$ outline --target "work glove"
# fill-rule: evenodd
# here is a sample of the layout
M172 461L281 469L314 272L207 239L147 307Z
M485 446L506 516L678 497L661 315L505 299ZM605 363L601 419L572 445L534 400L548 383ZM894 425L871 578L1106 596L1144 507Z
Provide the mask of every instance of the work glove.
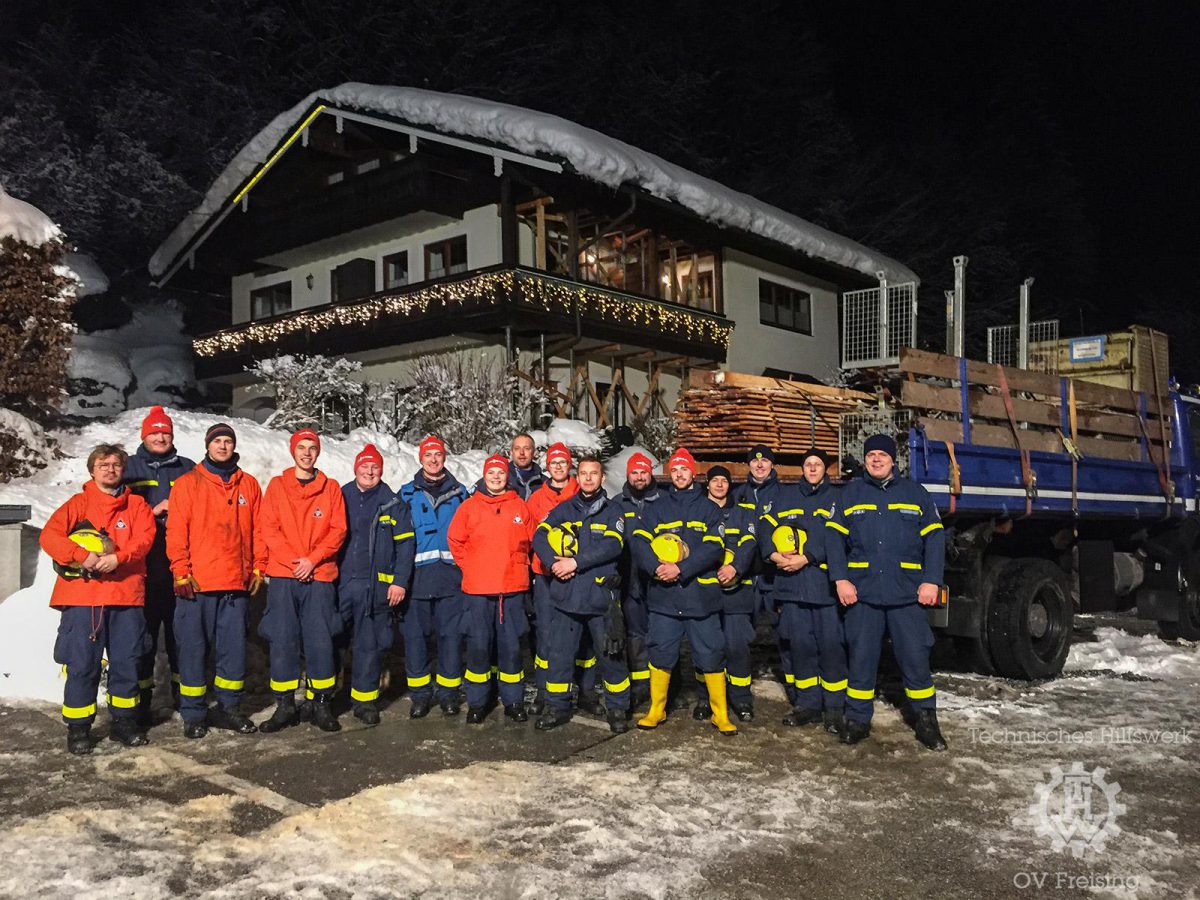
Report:
M256 595L263 586L265 582L265 578L258 569L254 569L247 585L247 593L252 596Z
M195 600L195 593L198 588L198 584L191 574L174 579L174 592L177 597L182 599Z
M624 652L626 641L626 623L618 592L613 589L610 593L610 599L607 616L607 629L605 639L604 652L607 657L620 657Z

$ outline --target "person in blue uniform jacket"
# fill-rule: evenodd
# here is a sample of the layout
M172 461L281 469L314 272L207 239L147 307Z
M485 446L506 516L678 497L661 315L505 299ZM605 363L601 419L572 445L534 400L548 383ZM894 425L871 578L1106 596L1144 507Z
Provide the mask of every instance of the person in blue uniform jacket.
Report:
M647 602L649 613L648 644L652 701L647 715L637 722L640 729L653 729L666 719L667 696L672 670L678 660L681 642L685 635L691 644L693 663L704 676L714 726L724 735L737 735L737 727L728 719L724 640L720 619L723 603L717 575L725 548L720 532L720 511L695 483L696 462L686 447L677 449L666 464L672 486L656 502L646 507L641 523L630 536L634 565L648 577Z
M622 607L626 625L626 651L632 685L631 692L631 710L649 701L649 662L647 646L648 616L646 605L646 576L632 564L631 554L627 551L621 558ZM626 527L624 532L627 538L639 523L645 508L659 499L660 492L653 475L653 462L639 451L631 455L626 464L626 481L616 502L622 507Z
M724 556L717 573L723 604L720 617L725 647L727 680L728 706L741 722L753 721L750 647L755 634L754 619L756 596L753 576L757 561L756 522L752 511L733 502L731 498L731 474L725 466L715 465L707 471L706 490L708 499L718 507L720 518L719 533L723 540ZM698 671L698 702L692 717L698 721L711 717L706 682Z
M415 534L415 565L411 587L401 606L407 685L411 698L410 718L422 718L429 713L434 697L434 679L428 645L431 636L436 635L437 645L436 695L444 717L460 714L463 671L463 656L461 571L448 548L447 533L453 516L467 496L467 489L445 468L446 446L437 435L428 435L419 446L419 469L411 481L401 487L400 496L409 509Z
M793 709L782 721L787 726L804 726L823 719L827 732L841 734L847 677L847 659L841 609L828 576L825 547L832 534L823 526L833 515L837 492L827 477L827 458L821 449L811 448L802 457L803 482L783 485L776 499L766 504L759 527L759 544L764 562L773 572L772 602L779 611L780 632L787 644L787 658L792 665Z
M936 717L936 700L929 659L933 638L924 607L937 606L944 572L945 535L938 511L926 489L895 472L897 445L891 436L877 433L864 443L864 476L842 487L833 516L828 521L828 565L841 605L846 607L845 628L849 658L849 668L843 742L853 744L865 738L870 732L879 657L885 633L890 636L906 694L914 713L916 738L931 751L947 749Z
M150 505L156 521L155 539L146 561L146 584L144 614L150 641L138 663L140 698L137 714L140 726L147 728L153 724L151 704L154 685L154 671L160 627L163 631L172 678L171 688L178 704L179 664L173 624L176 604L173 580L167 558L165 538L171 488L176 480L195 467L194 461L178 454L173 443L173 421L161 406L154 406L143 421L141 431L142 443L128 461L122 482Z
M347 519L347 538L340 551L337 582L338 608L347 627L342 637L351 647L351 702L353 714L366 725L373 726L381 721L378 705L383 658L393 642L391 608L403 603L411 580L415 550L414 532L408 508L382 480L384 460L374 444L369 444L356 457L354 463L355 479L342 487Z
M552 606L545 648L547 656L546 708L535 724L539 730L549 730L570 720L570 686L585 631L599 656L600 675L604 686L606 717L613 733L625 733L630 705L630 679L625 654L625 625L620 603L619 562L623 553L625 521L621 506L608 498L603 489L604 466L596 457L583 457L577 467L578 492L552 509L534 533L533 550L553 577L548 587ZM560 544L565 535L571 535L576 543L569 552ZM560 547L553 546L551 538L558 534Z
M534 439L527 433L522 432L515 436L510 445L510 458L511 462L508 479L508 486L523 500L528 501L531 497L548 479L536 459L536 449Z

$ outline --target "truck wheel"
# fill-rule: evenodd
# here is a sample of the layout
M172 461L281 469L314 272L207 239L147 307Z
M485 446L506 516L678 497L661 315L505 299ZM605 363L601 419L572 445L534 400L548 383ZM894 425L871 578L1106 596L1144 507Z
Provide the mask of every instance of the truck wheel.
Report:
M1014 561L1001 575L987 617L988 646L996 672L1005 677L1031 680L1055 677L1060 674L1069 650L1074 614L1070 579L1059 567L1044 559L1029 558Z
M1193 552L1187 563L1186 573L1188 588L1179 595L1179 622L1158 621L1159 636L1166 640L1177 640L1200 641L1200 557Z

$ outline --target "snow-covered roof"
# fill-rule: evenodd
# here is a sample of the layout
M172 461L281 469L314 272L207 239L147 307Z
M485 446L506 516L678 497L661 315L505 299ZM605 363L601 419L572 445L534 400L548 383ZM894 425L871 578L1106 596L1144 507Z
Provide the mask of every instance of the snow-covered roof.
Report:
M208 222L232 201L231 196L271 156L285 137L320 103L331 108L381 114L446 134L485 141L532 156L547 156L563 160L582 176L612 188L631 184L657 197L677 204L718 225L741 230L871 277L882 271L890 281L917 281L916 275L902 264L859 243L618 140L557 116L483 99L406 87L346 83L332 89L314 92L286 112L280 114L242 148L209 189L199 206L175 228L148 263L151 274L159 278Z
M44 213L32 205L7 194L0 185L0 239L10 236L23 243L39 246L51 240L62 238L62 232Z

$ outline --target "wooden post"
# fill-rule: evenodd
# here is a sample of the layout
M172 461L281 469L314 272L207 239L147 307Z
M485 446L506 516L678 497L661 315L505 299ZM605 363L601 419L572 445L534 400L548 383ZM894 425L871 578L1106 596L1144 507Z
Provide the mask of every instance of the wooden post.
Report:
M539 202L536 207L536 246L535 267L544 272L547 268L547 241L545 207L544 202Z
M649 280L649 289L645 292L651 296L661 298L663 293L660 278L660 265L657 236L652 230L647 241L647 268Z
M723 282L723 249L719 248L713 252L713 262L714 312L723 315L724 311Z
M501 180L501 195L499 212L501 219L501 239L502 261L505 266L510 267L517 265L519 260L519 251L516 210L512 195L511 179L507 176L503 176Z
M678 288L677 249L674 243L672 243L669 253L670 272L669 270L670 282L669 300L674 303L678 303Z
M572 209L567 214L569 271L573 280L579 280L579 243L578 222L576 210Z

